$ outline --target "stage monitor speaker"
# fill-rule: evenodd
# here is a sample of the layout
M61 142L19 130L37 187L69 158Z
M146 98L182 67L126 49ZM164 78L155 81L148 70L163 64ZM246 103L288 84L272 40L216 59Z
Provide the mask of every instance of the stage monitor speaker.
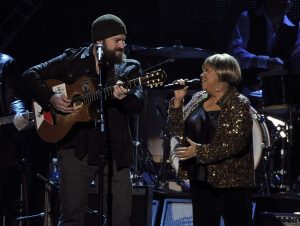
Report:
M300 226L300 214L298 213L282 213L266 212L262 212L259 217L258 224L258 226Z
M159 200L153 200L152 205L152 226L155 226L156 225L156 221L159 207Z
M160 226L179 226L183 225L188 226L193 226L192 211L192 204L190 199L165 199L164 201L163 214L162 212L161 222Z
M153 196L152 187L148 186L135 186L133 187L132 208L132 212L130 220L130 226L151 226L152 224L152 206Z
M180 225L189 226L193 226L192 204L190 199L165 199L164 201L163 214L162 212L161 222L160 226L182 226ZM252 202L252 217L254 217L254 215L256 204ZM224 226L224 222L222 217L221 216L220 225L220 226Z

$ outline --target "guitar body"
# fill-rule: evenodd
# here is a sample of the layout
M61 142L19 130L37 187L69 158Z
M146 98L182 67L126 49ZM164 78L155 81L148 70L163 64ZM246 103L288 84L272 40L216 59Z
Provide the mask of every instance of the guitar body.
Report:
M91 115L93 115L90 108L90 103L85 103L79 100L71 103L75 109L74 113L65 114L58 112L53 109L52 111L35 114L36 121L38 121L42 118L42 122L35 124L38 125L37 130L38 135L44 140L51 143L55 143L65 136L70 130L76 122L87 122L91 120ZM65 90L59 90L64 92L69 99L78 99L75 97L79 97L95 91L95 87L91 80L87 77L83 76L74 83L70 85L64 83ZM54 79L46 80L46 84L51 88L56 87L61 87L62 82Z

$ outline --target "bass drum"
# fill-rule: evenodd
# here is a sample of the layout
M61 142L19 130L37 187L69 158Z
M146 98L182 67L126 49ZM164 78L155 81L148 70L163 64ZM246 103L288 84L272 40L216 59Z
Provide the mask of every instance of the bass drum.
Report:
M251 106L251 111L253 122L252 134L253 142L253 148L254 166L255 170L260 162L262 154L264 148L267 148L271 146L271 143L269 131L265 122L265 120L263 116L257 113L257 111L252 107Z

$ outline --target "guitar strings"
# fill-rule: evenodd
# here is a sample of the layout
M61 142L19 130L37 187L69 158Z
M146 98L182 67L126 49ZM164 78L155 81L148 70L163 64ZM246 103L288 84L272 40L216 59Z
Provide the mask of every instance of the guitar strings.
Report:
M73 101L81 101L85 103L86 103L92 102L95 98L95 100L99 99L100 95L100 90L98 90L93 92L87 93L86 93L80 96L76 96L71 99ZM103 92L105 99L110 95L113 93L113 86L111 86L103 89ZM135 81L139 79L135 79L128 82L129 89L130 87L131 89L133 84L133 87L136 86ZM86 100L90 100L87 102L86 101Z

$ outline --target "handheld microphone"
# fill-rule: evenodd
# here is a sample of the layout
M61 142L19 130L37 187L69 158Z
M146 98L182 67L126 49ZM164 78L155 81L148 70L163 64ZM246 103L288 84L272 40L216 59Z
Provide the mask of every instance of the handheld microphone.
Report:
M98 61L101 61L103 54L103 45L101 44L97 44L96 48L97 50L97 57Z
M177 89L181 89L185 87L185 86L189 86L189 88L194 88L198 89L201 88L201 80L199 79L193 79L191 80L187 80L185 81L185 85L182 85L178 82L172 83L165 85L164 84L164 88L168 88L176 90Z

